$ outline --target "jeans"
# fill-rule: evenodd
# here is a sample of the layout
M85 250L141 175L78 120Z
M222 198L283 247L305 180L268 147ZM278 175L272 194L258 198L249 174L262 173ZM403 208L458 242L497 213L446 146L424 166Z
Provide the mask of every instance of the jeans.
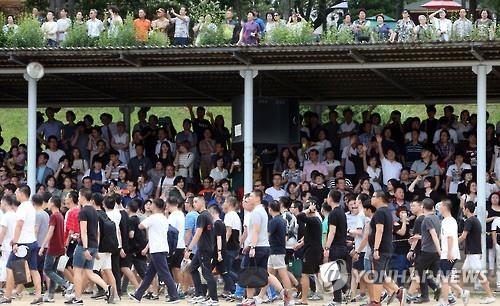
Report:
M234 283L236 283L238 278L238 276L235 272L233 268L235 259L236 258L238 254L238 250L227 250L226 249L225 254L223 257L223 261L225 270ZM234 285L232 290L229 291L233 292L234 290Z
M163 281L166 285L168 294L171 299L175 300L179 299L179 298L176 286L172 276L169 270L167 260L167 255L166 251L161 253L150 253L150 262L147 267L146 272L140 286L135 293L136 298L140 300L144 294L144 292L148 289L154 278L158 273L158 280Z
M174 45L178 45L182 46L189 45L189 38L187 37L174 37Z
M115 286L112 287L116 286L118 294L120 297L122 295L121 286L121 279L120 260L120 254L119 252L117 253L113 253L111 256L112 268L112 272L115 279Z
M58 274L58 271L56 271L57 263L57 257L47 254L46 253L44 263L43 270L46 276L51 280L50 283L48 290L49 296L53 296L55 292L56 284L66 288L68 284L66 280Z
M191 263L191 272L195 289L195 296L205 296L206 290L207 288L209 296L212 300L217 301L217 285L214 277L212 273L212 264L211 266L212 255L210 252L206 252L198 250L198 251L194 256ZM206 286L202 286L200 274L198 270L199 267L201 267L202 276L206 281Z

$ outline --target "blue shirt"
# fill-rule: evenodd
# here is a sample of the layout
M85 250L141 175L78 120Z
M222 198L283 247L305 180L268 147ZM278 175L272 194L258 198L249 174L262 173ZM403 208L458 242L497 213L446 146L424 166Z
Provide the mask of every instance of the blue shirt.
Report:
M270 255L281 254L286 254L286 221L281 215L277 215L270 220L268 224L269 241L270 247Z
M38 167L37 176L37 183L44 185L45 185L44 178L45 171L47 167L45 166L40 166L42 167Z
M196 231L197 219L199 215L199 213L195 211L190 211L192 212L187 213L185 221L185 231L190 231L191 233L191 237L193 237ZM193 247L193 253L195 253L197 248L196 247ZM187 245L192 241L187 241L186 244Z

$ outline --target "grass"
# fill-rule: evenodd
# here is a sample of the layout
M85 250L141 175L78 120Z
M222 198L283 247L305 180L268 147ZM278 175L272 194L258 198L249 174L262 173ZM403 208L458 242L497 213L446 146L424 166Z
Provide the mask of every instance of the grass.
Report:
M10 108L6 111L0 112L0 124L2 128L2 135L5 141L2 149L9 150L11 137L18 137L22 143L26 143L27 135L27 108ZM373 112L379 112L382 118L385 123L393 110L398 110L403 114L403 118L419 116L422 120L426 118L425 109L425 105L382 105L375 108ZM181 129L183 119L189 118L189 113L185 107L152 107L149 114L155 114L161 117L169 116L172 118L174 125L178 131ZM104 107L100 108L94 107L83 107L81 108L71 108L75 112L78 121L82 119L85 114L89 114L93 116L96 124L101 122L99 120L99 115L104 112L112 114L115 122L123 119L122 115L116 107ZM225 119L226 127L231 128L231 107L226 106L224 107L206 107L206 109L216 115L223 115ZM489 122L495 123L500 121L500 109L496 104L491 104L486 108L490 114L490 118ZM459 114L461 110L467 109L474 114L477 109L475 105L454 105L455 113ZM65 123L65 113L69 108L62 108L60 112L55 117ZM367 107L364 106L353 106L357 116L356 118L359 122L361 111ZM139 108L136 108L131 117L132 125L137 122L137 112ZM442 106L437 105L438 117L442 115ZM348 106L339 106L339 114L341 110Z

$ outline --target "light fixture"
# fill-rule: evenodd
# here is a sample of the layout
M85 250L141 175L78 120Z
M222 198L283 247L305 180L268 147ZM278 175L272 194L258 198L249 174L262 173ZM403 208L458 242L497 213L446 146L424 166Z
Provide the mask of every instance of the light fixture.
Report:
M38 81L40 79L44 76L44 66L37 62L32 62L27 65L26 70L28 76Z

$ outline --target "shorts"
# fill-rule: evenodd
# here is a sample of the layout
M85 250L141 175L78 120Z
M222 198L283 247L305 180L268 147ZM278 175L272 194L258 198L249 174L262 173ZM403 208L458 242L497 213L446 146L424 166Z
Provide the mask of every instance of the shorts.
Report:
M482 270L481 258L481 254L467 254L464 262L462 267L462 271L466 271L479 272Z
M22 246L26 246L28 248L26 256L24 258L27 262L30 270L37 270L38 266L38 252L39 248L37 243L36 241L32 243L22 244L18 244L18 247ZM8 258L6 265L7 268L12 269L11 262L20 258L13 253L15 252L11 252Z
M304 255L302 267L302 274L314 274L319 273L320 268L319 267L320 265L323 261L323 255L321 250L312 250L308 249L304 251Z
M7 275L6 270L6 265L11 252L12 251L6 250L2 250L2 254L0 260L0 282L5 282L6 280Z
M112 268L111 253L100 253L99 251L98 256L100 258L94 260L93 269L95 271L107 270L111 270Z
M380 253L380 257L377 261L373 258L372 257L373 265L374 281L373 279L374 284L383 284L384 281L387 276L389 269L391 257L392 257L391 254L383 253L381 255Z
M88 250L93 258L91 260L87 260L84 255L84 250L82 246L81 245L77 245L74 252L73 257L73 267L76 268L84 269L88 270L92 270L94 265L94 261L97 254L97 248L88 248Z
M248 253L244 255L242 262L242 267L247 267L251 265L267 269L268 260L270 253L270 248L268 247L256 247L255 250L255 256L251 259Z
M456 261L456 260L451 262L446 259L441 259L439 265L441 276L444 277L449 278L447 277L451 276L453 267L455 265Z
M186 249L176 249L170 257L168 257L168 263L170 268L180 268L181 266L181 264L184 258L184 250Z
M364 271L365 269L364 261L365 259L365 253L363 252L361 253L359 253L359 257L358 260L353 262L352 264L352 268L359 271Z
M287 268L287 264L285 262L285 254L273 254L269 256L267 266L269 267L267 268L278 269L282 269Z

